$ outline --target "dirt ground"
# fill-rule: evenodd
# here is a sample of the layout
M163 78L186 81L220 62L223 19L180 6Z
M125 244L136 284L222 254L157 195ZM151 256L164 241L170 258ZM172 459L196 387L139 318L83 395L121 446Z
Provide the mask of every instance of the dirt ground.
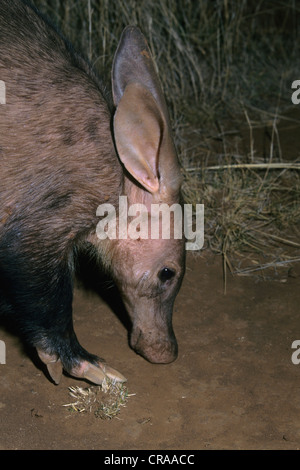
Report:
M128 379L129 400L116 419L102 420L89 413L72 413L62 405L70 402L68 387L75 385L86 387L86 383L63 375L60 385L56 386L50 382L36 359L25 351L18 338L4 329L0 329L0 339L6 343L6 364L0 364L0 449L100 449L131 450L136 449L157 450L230 449L300 449L300 366L292 363L292 342L300 338L299 306L300 302L300 264L280 273L271 280L260 281L253 277L228 277L227 292L224 296L221 259L204 251L199 257L188 256L186 274L182 288L177 298L174 313L174 326L179 345L179 357L174 363L167 365L152 365L129 349L127 330L124 325L97 293L80 287L75 289L74 310L75 329L82 345L105 358L109 364L123 373Z

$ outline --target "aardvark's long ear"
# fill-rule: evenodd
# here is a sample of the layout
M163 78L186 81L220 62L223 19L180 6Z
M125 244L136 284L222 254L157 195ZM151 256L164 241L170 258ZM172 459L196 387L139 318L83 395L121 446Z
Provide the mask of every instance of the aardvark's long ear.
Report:
M114 59L112 73L112 85L114 102L116 109L114 120L114 134L116 146L120 159L130 174L148 191L152 193L159 192L163 196L167 197L179 191L181 183L181 176L177 157L171 134L170 124L166 104L152 57L149 48L143 35L137 27L129 26L123 32Z

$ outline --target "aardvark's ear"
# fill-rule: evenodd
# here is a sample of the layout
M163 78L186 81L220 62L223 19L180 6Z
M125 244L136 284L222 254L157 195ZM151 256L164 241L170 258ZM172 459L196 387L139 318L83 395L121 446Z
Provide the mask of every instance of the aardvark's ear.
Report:
M116 146L120 159L131 175L148 191L152 193L159 192L164 194L178 191L181 184L181 176L177 157L172 138L168 112L163 94L150 50L144 37L138 27L130 26L124 30L115 55L112 72L112 81L113 97L116 110L114 121L114 134Z

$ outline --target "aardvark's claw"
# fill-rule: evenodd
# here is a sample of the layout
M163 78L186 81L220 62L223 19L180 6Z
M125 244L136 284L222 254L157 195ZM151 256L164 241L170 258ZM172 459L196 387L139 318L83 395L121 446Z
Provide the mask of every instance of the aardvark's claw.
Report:
M100 366L103 371L106 375L108 377L113 381L118 382L126 382L127 380L121 373L114 369L103 363L100 363Z
M53 380L55 384L59 384L62 376L62 372L63 370L62 364L59 358L55 355L51 355L44 352L41 349L37 349L38 354L43 363L45 363L47 367L49 374Z
M114 369L110 367L103 362L99 361L97 365L91 363L87 361L82 361L79 366L66 371L72 376L88 380L93 383L100 385L102 384L106 377L114 381L119 382L126 382L127 380L123 375ZM42 362L46 364L48 371L55 384L59 384L62 375L63 367L60 359L57 355L53 355L46 353L40 349L37 349L38 354Z
M83 372L83 378L84 378L96 384L101 385L105 378L105 375L103 371L98 367L88 362L87 366Z
M124 382L128 380L120 373L114 369L108 366L102 362L98 362L99 366L86 361L84 361L78 369L71 371L71 375L73 375L80 378L81 377L90 381L96 384L101 385L107 377L112 380L118 382Z

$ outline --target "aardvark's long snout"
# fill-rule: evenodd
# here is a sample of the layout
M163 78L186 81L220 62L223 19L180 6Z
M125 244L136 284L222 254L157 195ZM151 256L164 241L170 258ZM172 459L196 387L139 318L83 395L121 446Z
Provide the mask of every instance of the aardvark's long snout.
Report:
M168 363L172 362L177 358L178 350L177 342L173 330L166 332L152 330L144 331L138 326L134 326L130 338L130 345L136 352L152 363Z

